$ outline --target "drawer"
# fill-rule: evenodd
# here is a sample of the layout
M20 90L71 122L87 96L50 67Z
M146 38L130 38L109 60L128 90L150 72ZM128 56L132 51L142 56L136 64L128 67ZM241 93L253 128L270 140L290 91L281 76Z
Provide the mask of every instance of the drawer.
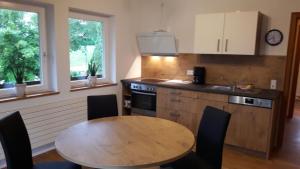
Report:
M178 89L164 88L157 88L157 93L159 94L163 94L170 95L172 97L178 96L182 97L193 98L197 98L197 92L193 91L190 91Z
M197 111L197 99L191 98L187 98L179 96L173 96L173 97L169 95L163 94L158 94L157 97L157 107L159 107L174 110L190 112L194 112Z
M227 104L228 100L228 95L216 94L212 93L208 93L198 92L198 94L197 98L205 100L215 101L224 102L226 102Z
M157 117L169 120L176 122L177 121L178 113L177 111L171 110L164 108L158 107L156 111L157 115Z
M158 108L157 111L157 117L173 121L178 123L186 127L191 130L195 135L196 131L197 133L198 123L199 125L198 120L199 119L197 114L189 112L180 111L176 110L172 110L164 108Z
M187 112L181 111L180 110L179 115L177 119L177 123L179 123L183 125L189 129L195 134L193 135L197 135L199 120L198 114L190 112Z

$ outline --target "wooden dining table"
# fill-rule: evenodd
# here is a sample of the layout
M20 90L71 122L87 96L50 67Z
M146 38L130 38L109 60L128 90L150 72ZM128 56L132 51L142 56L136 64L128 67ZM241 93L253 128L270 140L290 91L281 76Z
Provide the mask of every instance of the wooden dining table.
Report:
M192 132L185 127L177 123L167 120L153 117L139 116L117 116L115 117L111 117L82 122L67 129L59 134L55 141L55 146L58 153L63 157L68 160L86 167L110 169L120 169L125 168L129 169L134 168L143 168L157 166L171 162L183 157L191 151L195 143L195 138Z

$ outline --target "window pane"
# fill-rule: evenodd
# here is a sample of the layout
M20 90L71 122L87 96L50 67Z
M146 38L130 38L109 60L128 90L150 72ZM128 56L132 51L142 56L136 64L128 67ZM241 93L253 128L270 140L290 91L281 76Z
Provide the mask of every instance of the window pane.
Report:
M40 38L38 18L39 17L37 13L5 9L0 9L0 88L6 88L13 87L13 85L16 81L16 74L23 75L24 77L23 79L30 85L36 84L40 84L40 42L39 40Z
M70 64L71 80L76 80L85 79L88 75L87 73L88 69L88 65L92 58L99 66L96 75L100 78L104 76L103 71L104 46L103 27L103 23L98 21L83 20L79 19L69 18L69 33L70 47L69 51L70 55Z

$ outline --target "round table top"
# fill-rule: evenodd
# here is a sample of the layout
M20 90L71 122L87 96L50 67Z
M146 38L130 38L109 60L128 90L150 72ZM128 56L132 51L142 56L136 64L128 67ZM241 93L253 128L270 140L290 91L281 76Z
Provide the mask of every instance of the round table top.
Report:
M115 116L117 117L112 117L82 122L69 128L64 131L56 138L55 143L56 149L61 156L70 161L87 167L98 168L107 168L111 169L122 168L139 168L157 166L174 161L188 154L192 149L195 143L195 139L193 133L185 127L177 123L171 121L158 118L142 116Z

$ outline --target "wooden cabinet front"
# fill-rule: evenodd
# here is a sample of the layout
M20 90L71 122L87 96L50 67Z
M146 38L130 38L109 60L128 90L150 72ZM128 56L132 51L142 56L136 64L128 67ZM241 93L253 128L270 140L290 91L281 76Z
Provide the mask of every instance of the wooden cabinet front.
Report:
M267 157L268 157L270 150L273 115L273 109L255 107L232 104L228 104L228 96L219 94L196 92L163 88L159 88L157 95L157 117L163 118L177 122L185 126L194 132L195 136L198 134L198 130L203 114L204 109L208 106L214 107L231 113L231 117L225 141L226 144L235 146L249 150L266 153Z
M224 95L207 93L204 93L189 91L175 89L161 88L157 88L157 117L168 119L179 123L185 126L193 131L195 135L197 135L198 129L204 110L206 106L210 106L218 108L223 110L227 103L228 96Z
M270 109L254 107L231 104L228 104L227 111L231 113L231 118L226 137L225 143L228 144L237 146L252 150L263 152L267 152L269 145L270 131L272 127L271 124L271 120L272 110Z
M157 94L157 117L163 118L166 119L177 122L185 126L195 133L197 128L197 113L195 113L197 108L197 93L195 92L179 90L175 89L159 88Z

